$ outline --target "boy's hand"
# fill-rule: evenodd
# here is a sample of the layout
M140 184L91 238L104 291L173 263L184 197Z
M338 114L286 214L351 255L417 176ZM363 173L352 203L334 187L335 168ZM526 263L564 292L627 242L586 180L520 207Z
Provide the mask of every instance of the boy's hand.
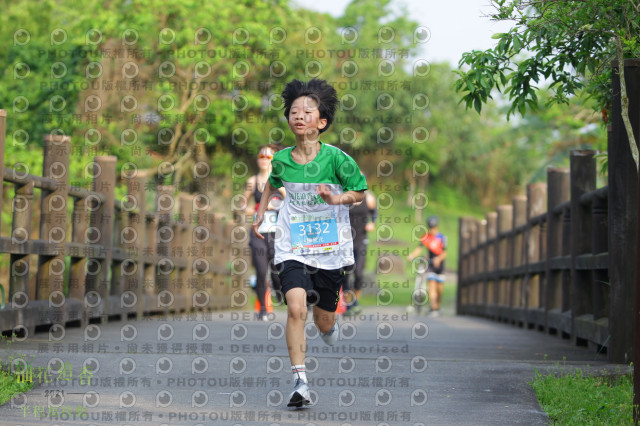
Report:
M318 185L316 192L328 205L338 204L335 200L334 195L332 194L330 188L323 184Z
M260 216L257 215L252 225L253 231L256 236L261 239L264 239L264 236L258 232L258 230L263 220L263 216L260 215Z

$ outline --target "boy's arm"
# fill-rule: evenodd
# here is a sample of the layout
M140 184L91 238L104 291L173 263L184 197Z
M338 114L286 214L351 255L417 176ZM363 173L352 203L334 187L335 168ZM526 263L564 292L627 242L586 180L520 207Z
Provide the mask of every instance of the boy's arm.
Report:
M283 203L286 196L286 192L284 188L285 187L281 187L276 190L274 190L274 196L268 205L267 210L278 210L281 208L282 204ZM278 197L275 197L278 194L280 198L278 202Z
M407 258L409 261L413 261L416 257L420 255L422 251L422 246L417 246L407 257Z
M444 261L447 256L447 248L446 250L447 244L447 240L446 236L443 236L443 242L444 246L443 250L439 255L434 257L433 260L434 267L438 268L440 265L442 261Z
M322 184L317 187L317 192L320 197L328 204L333 205L346 204L350 204L357 203L363 201L365 194L364 190L358 191L348 191L341 194L332 194L331 190L326 186L326 185Z
M447 252L446 249L439 253L441 254L436 256L432 259L434 267L438 268L442 262L447 256Z
M369 192L365 192L365 201L369 210L370 220L366 223L365 228L367 232L372 232L375 228L375 224L377 217L378 213L377 208L377 202L375 196Z
M258 238L263 239L265 238L258 232L259 227L263 220L264 213L267 209L267 207L271 198L275 192L275 188L271 185L270 181L267 181L262 196L261 200L265 201L260 203L253 225L252 225L254 233Z

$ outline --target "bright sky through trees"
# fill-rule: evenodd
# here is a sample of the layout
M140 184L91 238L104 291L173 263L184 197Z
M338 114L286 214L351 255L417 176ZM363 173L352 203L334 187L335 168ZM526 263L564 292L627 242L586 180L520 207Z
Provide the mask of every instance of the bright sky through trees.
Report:
M406 6L412 19L429 28L431 32L431 39L425 45L424 58L431 62L448 62L452 67L456 66L463 53L474 49L484 50L495 45L496 41L491 38L492 34L507 31L510 26L508 23L498 23L490 21L487 16L491 10L488 0L455 0L451 1L431 0L393 0L394 4ZM295 0L295 4L308 9L329 13L334 16L340 16L349 2L344 0Z

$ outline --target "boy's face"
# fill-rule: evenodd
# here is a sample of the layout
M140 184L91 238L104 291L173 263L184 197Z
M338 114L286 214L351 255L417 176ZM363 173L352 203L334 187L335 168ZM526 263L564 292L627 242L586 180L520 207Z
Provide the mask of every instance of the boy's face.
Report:
M317 106L317 102L311 97L303 96L296 99L293 103L290 109L288 123L291 130L296 136L301 135L299 136L317 137L319 131L325 127L327 123L326 119L320 118L320 114Z

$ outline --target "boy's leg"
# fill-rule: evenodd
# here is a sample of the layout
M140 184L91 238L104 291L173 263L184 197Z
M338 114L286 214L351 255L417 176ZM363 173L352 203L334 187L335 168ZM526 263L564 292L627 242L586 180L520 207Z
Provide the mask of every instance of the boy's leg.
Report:
M299 408L310 403L310 395L307 383L305 363L306 345L306 339L304 327L307 314L306 299L306 290L302 288L291 288L285 295L287 301L288 315L286 327L286 338L294 379L294 389L290 396L287 406Z
M291 361L291 365L300 365L304 364L306 349L305 323L307 316L306 297L307 297L305 288L291 288L285 295L287 302L287 310L288 314L286 326L286 338L289 355Z
M291 363L292 372L294 376L294 389L290 396L289 407L301 407L310 403L310 393L307 383L305 363L306 348L305 325L307 314L307 291L312 289L312 284L306 272L306 267L302 263L294 261L285 261L274 266L280 275L288 316L285 331L288 350Z
M430 302L432 310L436 311L439 310L440 306L440 301L438 295L438 284L436 280L430 279L428 283L429 290L429 294Z
M444 282L438 282L437 285L438 301L438 305L440 305L442 301L443 289Z
M330 331L334 325L336 321L336 317L335 312L330 312L318 307L319 306L313 306L313 316L314 322L316 326L321 333L326 333Z
M340 298L339 294L340 288L344 286L347 278L344 267L339 269L327 270L318 269L312 277L314 288L318 295L318 300L314 307L314 322L321 333L321 337L327 345L332 346L336 343L339 337L339 330L335 314Z

